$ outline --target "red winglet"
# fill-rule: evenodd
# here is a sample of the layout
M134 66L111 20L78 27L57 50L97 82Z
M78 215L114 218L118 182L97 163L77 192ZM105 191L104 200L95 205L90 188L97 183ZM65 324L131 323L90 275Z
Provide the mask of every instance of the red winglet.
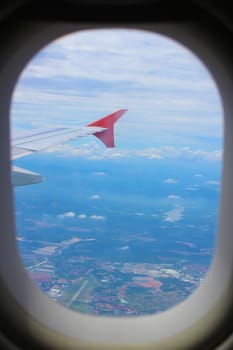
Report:
M94 126L106 128L108 130L101 131L93 134L102 141L106 146L107 147L114 147L114 123L128 110L126 109L121 109L109 115L91 123L86 126Z

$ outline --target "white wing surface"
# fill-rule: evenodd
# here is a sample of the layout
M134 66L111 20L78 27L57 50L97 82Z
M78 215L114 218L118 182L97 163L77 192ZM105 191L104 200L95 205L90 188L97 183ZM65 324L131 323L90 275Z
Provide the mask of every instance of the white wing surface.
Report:
M51 129L35 133L17 138L12 141L11 154L11 159L14 160L36 152L45 150L59 144L62 144L69 141L78 139L78 138L90 135L104 131L107 128L95 127L80 127L75 129L67 128L61 128Z
M93 135L100 139L107 147L114 147L114 123L128 110L122 109L89 124L83 127L71 128L65 128L63 127L40 131L34 133L26 136L19 137L13 140L11 144L11 159L14 160L26 156L35 152L42 151L57 145L89 135ZM13 166L12 169L12 186L20 186L42 182L44 178L39 174L35 173L28 170Z

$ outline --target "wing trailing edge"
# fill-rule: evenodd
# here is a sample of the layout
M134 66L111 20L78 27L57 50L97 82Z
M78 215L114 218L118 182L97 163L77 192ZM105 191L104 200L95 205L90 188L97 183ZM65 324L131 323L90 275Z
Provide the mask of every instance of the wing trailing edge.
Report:
M91 126L101 127L107 129L102 131L94 133L92 134L95 136L103 142L106 146L107 147L111 147L111 148L115 146L114 137L114 126L115 122L117 122L126 111L127 113L127 109L121 109L117 111L106 116L87 125L88 127Z
M14 166L12 167L11 176L11 181L13 186L21 186L39 183L43 182L43 178L42 175L38 174L39 173L32 172L26 169Z

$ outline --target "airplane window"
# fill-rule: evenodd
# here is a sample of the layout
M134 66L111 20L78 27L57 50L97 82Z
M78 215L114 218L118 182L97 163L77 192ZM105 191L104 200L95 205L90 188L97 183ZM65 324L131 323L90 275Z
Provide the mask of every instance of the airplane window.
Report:
M220 97L215 83L203 63L185 47L170 38L145 31L129 29L101 29L78 32L61 37L44 48L28 63L21 75L14 90L11 113L12 155L12 183L14 190L18 248L25 268L33 281L53 300L75 311L102 316L140 316L161 312L185 300L202 282L211 263L215 248L219 195L221 180L223 113Z

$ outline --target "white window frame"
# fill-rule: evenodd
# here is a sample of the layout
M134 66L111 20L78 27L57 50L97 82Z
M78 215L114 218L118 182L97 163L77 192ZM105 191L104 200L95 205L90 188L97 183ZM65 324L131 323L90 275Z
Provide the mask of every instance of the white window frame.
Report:
M124 318L83 315L72 311L49 299L30 279L22 264L17 247L13 197L10 179L11 166L9 142L9 117L12 94L19 75L34 54L58 37L78 30L106 28L106 25L68 24L36 23L17 23L9 35L9 41L4 44L5 49L0 58L0 150L0 219L0 288L2 294L0 301L4 317L11 319L21 332L30 335L31 339L38 340L47 348L82 349L125 349L133 347L140 349L188 349L199 348L209 340L220 338L222 329L228 330L225 326L227 318L232 313L233 263L233 237L231 233L233 226L233 167L232 163L233 137L233 96L233 77L231 57L225 45L216 35L214 28L205 24L170 24L132 25L122 24L117 27L147 30L173 38L188 48L201 59L213 76L220 92L224 111L224 153L217 242L214 258L209 271L201 286L189 297L185 301L162 313L150 316ZM14 30L18 32L14 37Z

